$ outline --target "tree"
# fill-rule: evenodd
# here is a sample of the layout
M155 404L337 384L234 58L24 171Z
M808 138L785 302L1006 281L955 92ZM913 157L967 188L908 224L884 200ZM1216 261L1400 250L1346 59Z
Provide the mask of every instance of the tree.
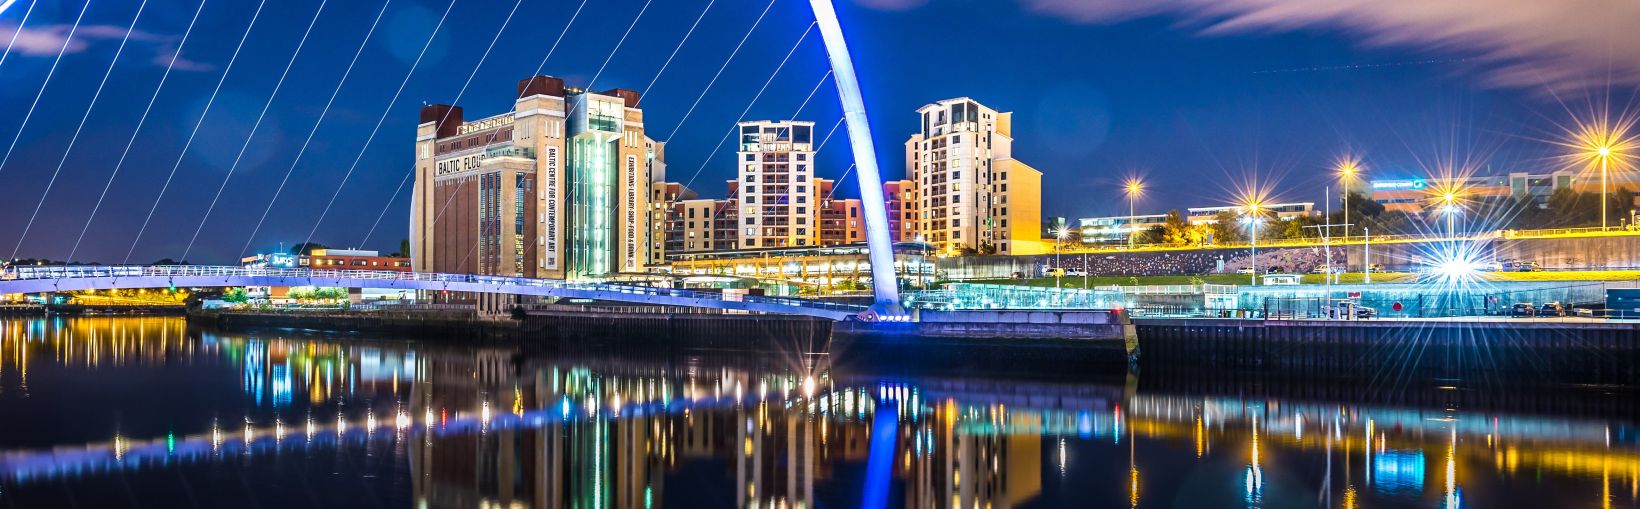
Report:
M1239 215L1229 210L1222 210L1215 217L1215 222L1209 227L1209 231L1212 235L1214 242L1218 244L1239 242L1247 240L1246 230Z
M224 290L222 296L222 300L231 303L240 304L248 302L249 298L245 289L241 287L234 287Z
M1161 230L1161 241L1171 245L1183 245L1195 243L1199 243L1201 239L1190 234L1192 229L1178 209L1172 209L1166 214L1163 224L1159 226Z
M311 242L297 243L291 247L289 253L297 255L311 255L312 251L316 249L328 249L328 246L319 243Z
M402 239L399 245L398 251L389 255L392 257L410 257L411 249L409 239Z

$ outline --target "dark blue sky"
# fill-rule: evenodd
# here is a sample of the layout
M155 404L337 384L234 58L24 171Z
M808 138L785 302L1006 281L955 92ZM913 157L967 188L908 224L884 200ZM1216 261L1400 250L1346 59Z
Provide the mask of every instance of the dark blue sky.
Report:
M1150 188L1139 209L1226 204L1256 179L1278 199L1319 201L1334 157L1359 152L1373 177L1413 176L1450 162L1466 163L1484 173L1553 170L1558 149L1546 141L1609 93L1620 108L1633 102L1632 70L1593 66L1615 78L1594 88L1570 76L1586 70L1540 55L1576 52L1583 40L1541 50L1471 27L1418 36L1441 15L1360 12L1323 20L1302 11L1193 12L1193 0L1164 0L1155 11L1127 12L1101 0L836 0L854 51L886 176L903 176L901 145L915 127L915 108L938 99L964 95L1015 114L1016 157L1044 171L1045 215L1081 216L1126 213L1118 186L1127 174L1143 174ZM301 241L319 222L315 242L393 250L405 231L414 127L423 102L452 102L514 3L506 0L456 0L455 8L397 102L388 103L447 4L442 0L394 0L260 233L248 238L383 2L376 0L331 0L188 257L197 262L228 262L250 240L252 252ZM709 162L706 158L812 20L805 0L779 0L680 130L677 124L766 4L764 0L719 0L643 102L650 136L669 141L670 180L690 181L704 194L717 197L733 171L727 146ZM321 1L270 0L135 252L133 263L182 255ZM122 261L258 4L252 0L207 0L199 23L75 258L106 262ZM197 5L194 0L149 0L133 37L17 255L66 258ZM0 177L0 257L11 254L139 4L138 0L94 0ZM516 81L535 71L579 1L525 1L459 102L473 119L509 109ZM0 72L0 150L11 143L83 2L39 0ZM650 7L593 88L645 89L707 0L657 0ZM592 78L643 4L642 0L590 1L543 72L583 86ZM747 118L790 117L828 69L817 32L797 50ZM828 131L841 115L829 80L798 116ZM835 178L849 165L845 134L840 130L820 157L819 172ZM0 44L9 40L31 0L19 0L0 16ZM1612 32L1614 50L1588 59L1609 63L1637 44L1626 32ZM322 224L318 216L361 149L365 155ZM387 122L366 149L366 138L385 110ZM1410 5L1400 0L1383 3L1387 12Z

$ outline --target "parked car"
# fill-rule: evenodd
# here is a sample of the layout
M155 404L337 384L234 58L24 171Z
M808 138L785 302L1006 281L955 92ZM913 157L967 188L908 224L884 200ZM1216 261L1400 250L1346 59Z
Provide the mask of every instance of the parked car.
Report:
M1237 274L1247 275L1251 275L1256 273L1255 269L1251 267L1246 267L1236 270Z
M1372 273L1381 273L1385 272L1384 266L1381 264L1373 264L1369 266L1369 271Z
M1326 264L1322 264L1317 266L1310 271L1310 273L1315 274L1325 274L1334 271L1336 271Z
M1558 302L1546 302L1539 307L1537 314L1541 316L1547 316L1562 317L1567 316L1567 310Z
M1530 303L1516 303L1511 308L1509 312L1509 316L1528 317L1532 317L1536 315L1536 308Z
M1534 261L1527 261L1523 262L1519 262L1516 269L1521 272L1534 272L1542 270L1541 264Z

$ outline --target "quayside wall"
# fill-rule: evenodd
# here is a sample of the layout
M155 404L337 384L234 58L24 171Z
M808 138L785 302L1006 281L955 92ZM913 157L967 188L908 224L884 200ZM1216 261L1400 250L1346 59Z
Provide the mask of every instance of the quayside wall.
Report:
M1570 383L1625 384L1640 382L1640 323L1597 320L1382 320L1351 321L1201 319L1136 319L1140 369L1253 370L1280 375L1322 378L1363 376L1387 380L1540 376Z

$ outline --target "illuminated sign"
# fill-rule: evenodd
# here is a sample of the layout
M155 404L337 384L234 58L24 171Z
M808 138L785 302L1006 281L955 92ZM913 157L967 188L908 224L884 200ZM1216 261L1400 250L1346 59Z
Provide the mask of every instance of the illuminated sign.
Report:
M546 269L557 269L559 265L558 258L558 241L561 237L558 222L559 214L558 209L559 177L559 152L558 147L549 145L544 148L544 162L546 177L542 181L540 188L545 201L545 209L546 229L542 234L545 238L545 253L543 265Z
M437 161L435 176L442 177L477 170L487 155L483 151L463 156Z
M638 242L637 238L639 230L637 220L639 209L637 202L638 194L643 191L638 188L637 179L638 172L636 155L628 155L626 162L626 209L622 212L625 224L625 252L627 271L636 271L638 267L636 248Z
M514 124L515 118L510 114L500 116L492 117L462 124L458 129L457 135L461 135L501 127Z
M1422 190L1426 188L1426 181L1422 179L1414 179L1412 180L1400 180L1372 181L1372 188L1375 190Z
M281 268L296 268L298 260L296 255L285 253L276 253L268 255L268 262L269 266Z

